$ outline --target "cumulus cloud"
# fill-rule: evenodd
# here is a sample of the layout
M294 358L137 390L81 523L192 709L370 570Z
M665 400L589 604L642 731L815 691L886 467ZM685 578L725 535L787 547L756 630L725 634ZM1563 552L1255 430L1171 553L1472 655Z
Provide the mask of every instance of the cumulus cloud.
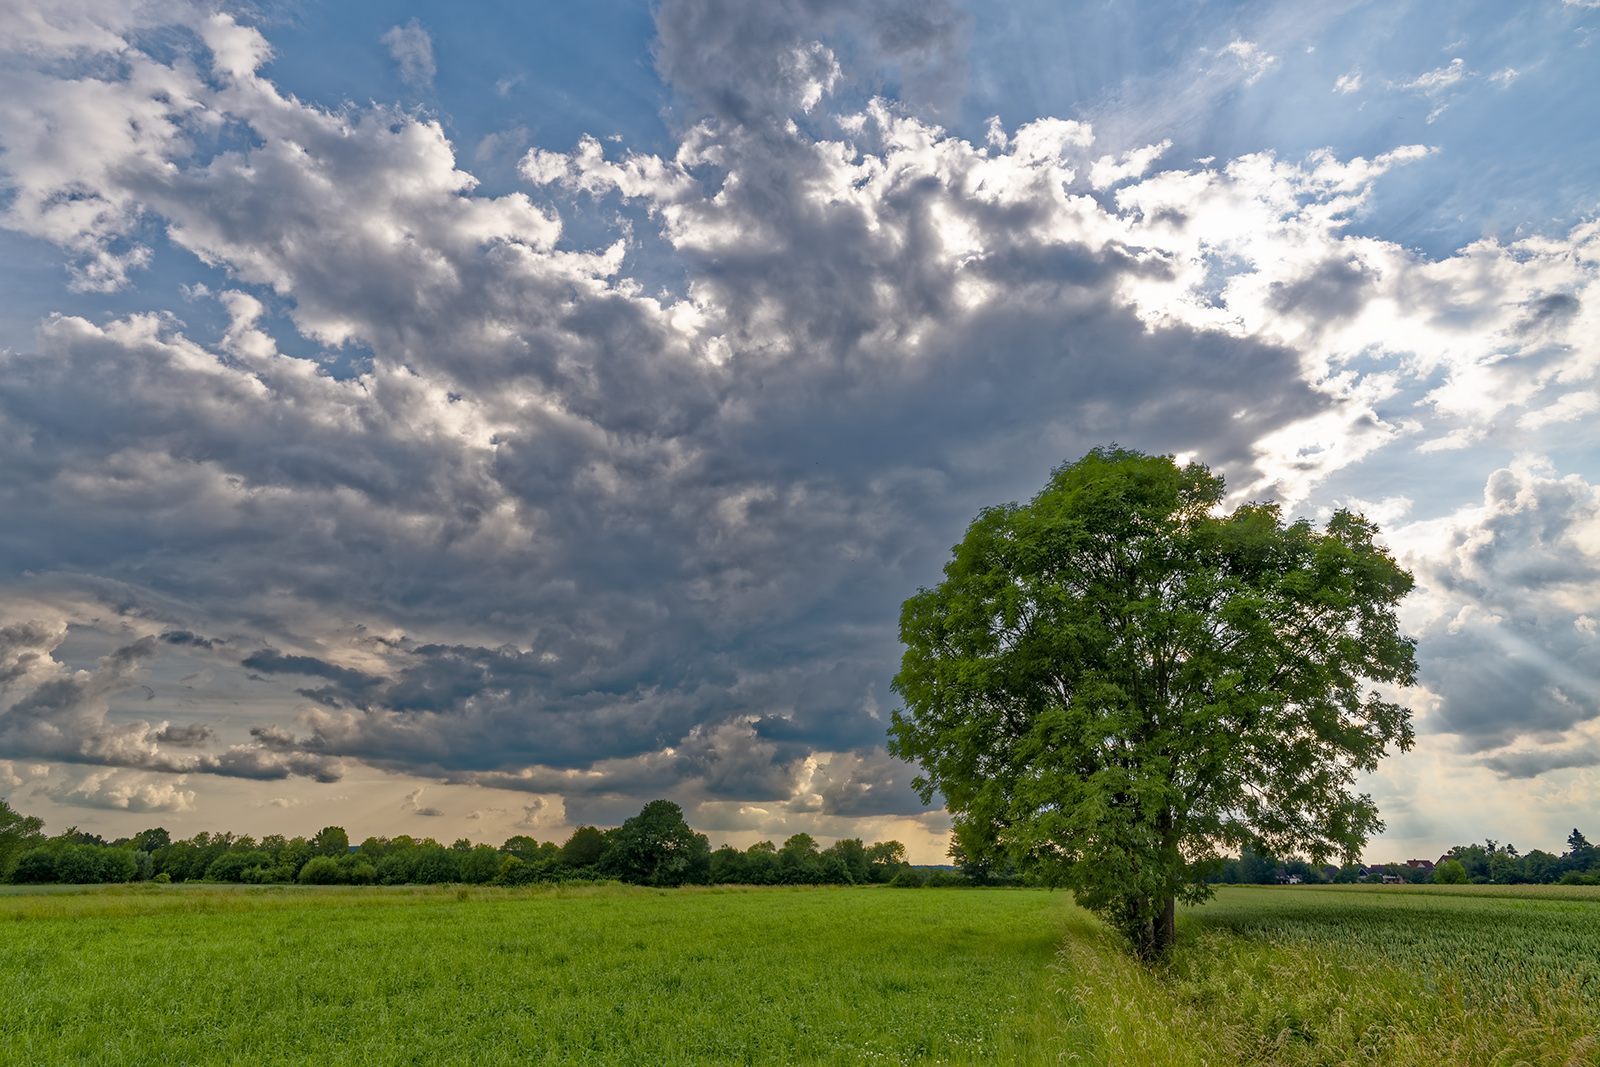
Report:
M46 320L33 351L0 353L0 496L21 535L7 542L8 574L31 570L46 608L59 573L96 576L80 624L112 607L134 629L91 669L65 666L66 615L20 614L1 635L0 678L15 676L0 721L6 755L178 773L333 780L349 762L562 799L572 819L623 817L655 794L817 818L922 817L909 777L881 748L895 658L894 605L936 573L946 547L980 506L1030 493L1060 459L1112 439L1193 453L1227 471L1238 493L1302 502L1331 476L1392 443L1579 419L1593 395L1596 226L1510 244L1486 240L1436 262L1348 228L1384 173L1428 153L1406 145L1370 159L1260 155L1150 174L1166 142L1108 153L1088 122L1044 118L967 142L905 102L939 103L961 79L965 18L940 5L792 3L753 15L743 5L675 0L658 7L657 64L685 102L673 150L654 155L590 138L525 154L522 191L482 196L438 120L381 105L324 110L285 95L262 75L266 39L224 14L174 14L207 45L180 60L154 58L111 21L72 39L120 61L75 79L42 62L15 63L0 127L12 197L5 225L62 247L87 286L118 287L144 262L129 243L149 225L232 280L213 297L229 325L208 341L163 312ZM114 703L179 653L283 693L293 712L239 726L145 721ZM578 202L613 206L626 224L590 249L564 242L562 214ZM371 353L353 368L286 351L272 332L271 299L305 339ZM1429 383L1415 415L1390 410L1404 384ZM1242 42L1233 57L1259 75L1272 57ZM1463 710L1463 735L1511 745ZM654 256L669 256L682 278L651 277ZM902 100L875 95L897 78Z
M182 788L186 781L185 777L159 779L148 776L115 771L94 771L78 779L40 788L39 792L60 804L83 808L137 812L160 812L181 813L195 810L195 790Z
M1410 607L1426 655L1420 657L1421 681L1440 701L1425 720L1427 730L1456 736L1465 753L1474 754L1488 767L1509 777L1529 777L1549 770L1600 764L1595 738L1600 725L1600 672L1591 612L1600 599L1600 491L1577 475L1561 475L1536 458L1527 457L1489 477L1481 504L1395 531L1398 543L1419 545L1407 554L1423 590Z
M436 71L432 39L424 27L414 18L406 24L394 26L383 34L381 39L399 68L399 74L403 82L418 88L431 88Z

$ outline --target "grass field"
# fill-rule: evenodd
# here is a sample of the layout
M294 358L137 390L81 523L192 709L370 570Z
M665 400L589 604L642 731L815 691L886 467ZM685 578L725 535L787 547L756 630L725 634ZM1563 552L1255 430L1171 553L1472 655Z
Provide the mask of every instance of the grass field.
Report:
M454 1063L737 1064L752 1063L1047 1062L1070 1033L1055 1017L1050 968L1071 906L1060 893L861 890L660 891L614 888L543 891L290 889L264 890L169 888L0 898L0 1058L9 1063Z
M1594 889L1365 887L1224 888L1215 903L1182 916L1179 952L1161 969L1135 964L1113 937L1062 894L1027 890L648 890L613 887L542 890L237 888L174 886L0 895L0 1064L93 1063L1096 1064L1600 1064L1600 892Z

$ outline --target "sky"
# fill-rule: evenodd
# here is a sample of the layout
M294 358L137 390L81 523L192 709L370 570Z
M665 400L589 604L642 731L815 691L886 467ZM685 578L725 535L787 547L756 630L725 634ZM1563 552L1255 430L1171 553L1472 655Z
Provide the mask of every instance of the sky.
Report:
M1231 501L1270 500L1317 522L1346 506L1372 517L1419 584L1401 614L1417 641L1416 746L1361 780L1388 820L1367 859L1423 858L1483 837L1559 852L1573 826L1600 833L1600 220L1600 4L1594 1L1321 3L596 0L561 4L0 1L0 793L56 830L284 833L562 839L578 824L615 825L655 797L673 798L714 845L789 837L900 839L918 863L943 860L949 819L885 750L901 601L931 583L980 508L1033 496L1055 467L1105 443L1201 460L1226 477Z

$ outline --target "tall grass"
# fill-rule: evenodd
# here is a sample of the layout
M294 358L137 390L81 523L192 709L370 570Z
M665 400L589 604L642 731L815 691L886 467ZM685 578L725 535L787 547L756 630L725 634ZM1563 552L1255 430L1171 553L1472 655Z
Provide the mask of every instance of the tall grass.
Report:
M1059 991L1075 1002L1093 1039L1084 1059L1088 1063L1201 1065L1244 1064L1329 1065L1483 1064L1600 1065L1600 988L1595 984L1600 926L1600 894L1397 893L1386 888L1345 891L1224 889L1215 903L1182 916L1179 948L1165 965L1151 969L1133 962L1112 934L1085 924L1072 931L1058 957Z

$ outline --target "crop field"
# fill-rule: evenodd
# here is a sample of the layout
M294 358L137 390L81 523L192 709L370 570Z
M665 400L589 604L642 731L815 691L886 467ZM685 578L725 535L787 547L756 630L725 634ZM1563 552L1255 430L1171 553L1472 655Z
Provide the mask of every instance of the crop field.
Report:
M1554 887L1223 887L1216 901L1180 917L1180 948L1166 965L1145 967L1066 895L1037 890L725 889L650 890L609 886L523 890L152 886L0 895L0 1064L84 1063L1101 1064L1600 1064L1600 889Z

